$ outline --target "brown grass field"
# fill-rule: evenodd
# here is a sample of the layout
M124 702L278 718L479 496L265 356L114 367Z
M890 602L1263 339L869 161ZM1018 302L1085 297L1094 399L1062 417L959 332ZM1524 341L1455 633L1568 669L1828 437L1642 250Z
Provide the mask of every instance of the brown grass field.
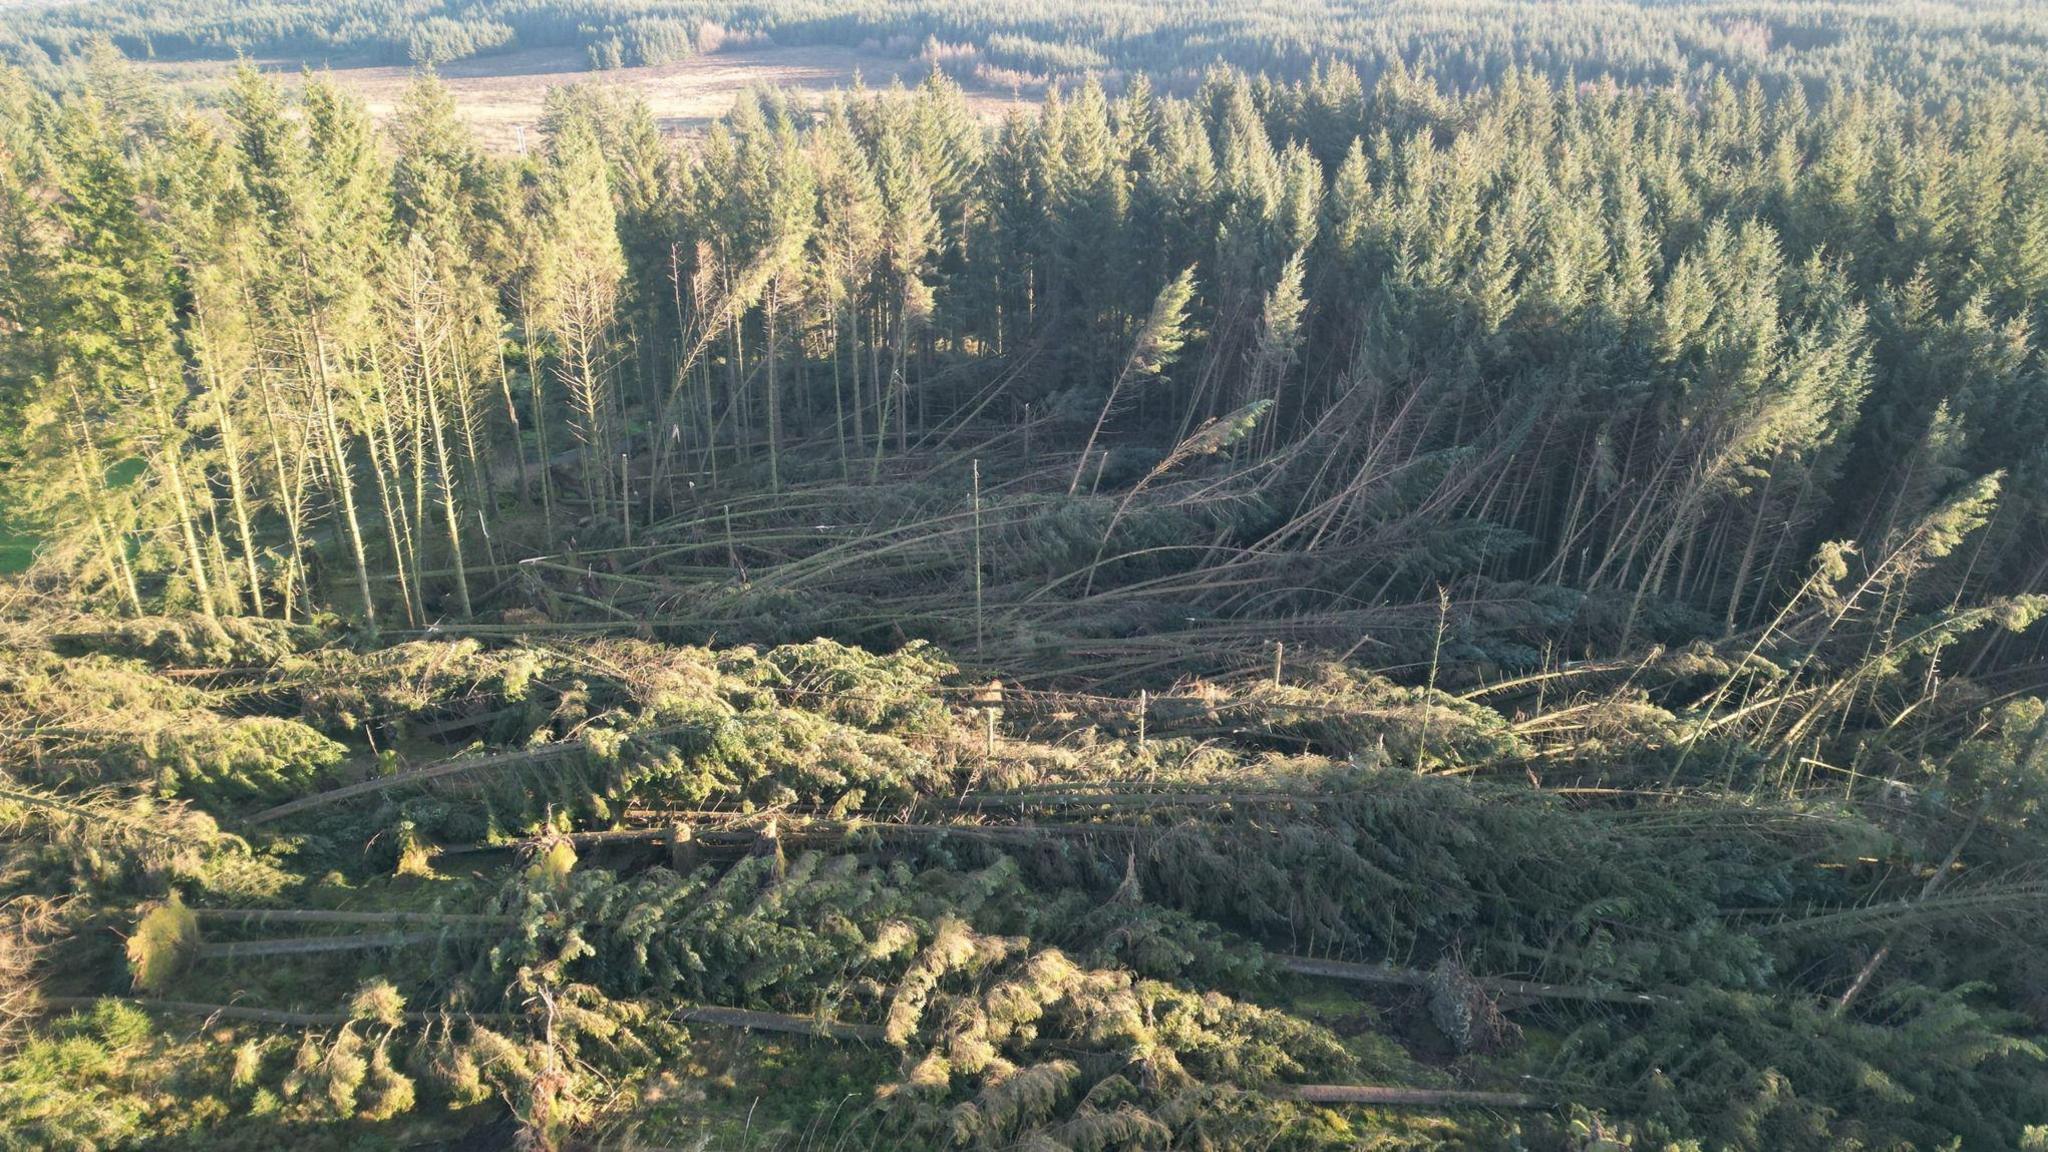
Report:
M455 61L439 69L463 114L489 149L516 152L532 140L549 87L590 81L636 88L646 99L664 131L672 135L695 135L730 108L736 96L752 85L779 87L810 107L822 104L831 92L850 89L857 81L871 88L920 83L929 69L921 59L841 46L747 46L664 65L598 72L587 69L582 54L566 50L526 50ZM409 67L336 67L326 73L362 96L373 115L381 119L394 110L413 74ZM231 65L225 62L152 63L149 67L203 98L220 90ZM1022 101L1017 94L970 82L965 87L970 104L985 117L996 120ZM295 79L305 68L298 61L263 61L263 68Z

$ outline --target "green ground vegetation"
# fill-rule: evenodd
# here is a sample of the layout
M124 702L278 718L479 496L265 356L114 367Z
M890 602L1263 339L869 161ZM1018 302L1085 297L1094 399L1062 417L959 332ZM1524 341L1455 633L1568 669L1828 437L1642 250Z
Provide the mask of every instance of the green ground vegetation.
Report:
M0 84L0 510L30 559L0 590L0 1147L637 1148L2029 1150L2048 1145L2042 800L2048 795L2048 481L2041 325L2048 284L2048 33L2024 5L1607 4L1242 6L891 4L833 19L799 5L440 5L180 5L181 42L156 4L54 7L11 26ZM382 120L328 76L289 87L248 65L203 109L121 57L236 49L397 51L425 57L579 44L601 65L735 41L925 42L931 79L825 102L751 90L700 140L676 142L624 85L560 87L522 155L486 154L430 69ZM1028 83L1037 106L984 123L953 75Z
M1545 1148L2027 1148L2048 1114L2041 1071L2043 706L2030 698L1850 712L1789 752L1772 738L1803 717L1762 707L1787 689L1714 652L1554 683L1415 690L1332 665L1237 683L1186 681L1141 699L987 686L919 643L883 656L825 641L766 649L681 647L640 640L425 640L362 651L270 626L159 618L108 627L84 618L7 642L6 961L13 970L0 1098L8 1147L383 1146L496 1135L544 1147ZM1822 693L1855 670L1806 670ZM77 681L45 690L53 659Z

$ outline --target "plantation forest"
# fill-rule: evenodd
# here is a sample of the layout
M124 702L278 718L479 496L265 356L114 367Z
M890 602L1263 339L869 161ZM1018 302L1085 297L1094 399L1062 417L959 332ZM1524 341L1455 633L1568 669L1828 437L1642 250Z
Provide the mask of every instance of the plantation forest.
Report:
M2048 10L2021 0L1015 0L113 0L5 6L0 84L0 1149L1209 1152L2048 1152ZM677 131L637 84L683 61L826 46L915 62L920 79L813 93L739 81L708 129ZM575 60L518 148L487 147L444 67ZM402 99L374 104L350 86L354 69L409 67Z

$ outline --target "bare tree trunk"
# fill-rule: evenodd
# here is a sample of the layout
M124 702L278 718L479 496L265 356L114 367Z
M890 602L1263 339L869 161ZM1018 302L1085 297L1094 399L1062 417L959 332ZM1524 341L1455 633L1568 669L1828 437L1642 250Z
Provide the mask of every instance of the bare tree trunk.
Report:
M559 333L562 346L562 375L573 405L571 428L577 440L585 493L592 504L592 515L599 521L609 518L610 484L609 390L600 357L597 303L586 296L579 304L565 305Z
M841 370L841 335L838 315L835 309L830 319L830 340L834 397L835 435L841 467L842 484L850 479L847 444L846 413Z
M103 509L103 485L98 482L94 473L86 464L83 451L78 445L87 442L83 438L72 446L72 458L82 488L93 502L91 517L112 582L121 590L132 616L143 616L143 609L135 579L119 544L118 534L108 526Z
M553 550L556 538L553 502L548 424L544 403L544 381L539 367L534 339L531 310L522 301L521 314L528 369L531 413L535 426L540 467L540 487L544 521L544 536L548 550Z
M450 549L450 557L457 588L459 606L464 620L473 616L473 609L462 549L460 524L453 473L450 464L439 397L433 378L429 376L424 382L441 489L441 500Z
M245 478L241 463L242 447L239 433L216 378L212 391L217 421L221 427L223 457L228 477L231 506L236 523L248 584L248 594L254 615L261 617L264 613L259 566L257 561Z
M523 448L522 426L517 411L509 379L509 371L506 363L502 338L493 337L497 348L496 358L502 399L504 404L510 430L511 445L514 451L518 482L518 500L523 505L531 499L526 455Z
M907 452L907 432L909 401L909 390L907 376L908 311L900 300L897 309L895 336L892 343L891 387L895 397L896 411L895 427L896 451L900 457Z
M1769 510L1772 485L1778 467L1776 463L1765 473L1764 483L1749 535L1738 563L1733 586L1724 618L1724 636L1734 632L1754 562L1758 552L1765 518Z
M728 321L729 350L728 365L728 384L729 388L728 409L735 414L735 435L736 457L744 458L748 453L745 447L750 438L750 415L744 388L744 311L734 308Z
M469 483L485 545L487 562L495 562L490 555L488 514L492 509L492 493L489 473L481 446L482 416L476 394L476 382L468 359L464 352L464 340L459 338L455 341L453 381L455 385L456 416ZM468 335L458 328L458 337Z
M357 510L349 461L339 424L334 414L324 337L316 320L313 325L314 356L318 377L317 398L334 469L334 484L341 501L367 627L374 638L378 627L365 546Z
M281 589L281 616L287 623L292 619L296 585L305 580L304 516L303 485L295 485L285 463L286 455L279 426L274 384L268 372L258 375L264 403L264 422L270 449L270 461L275 474L292 553L292 571L283 582Z
M395 575L410 626L419 624L419 601L408 568L415 572L420 568L413 546L413 536L403 501L394 497L394 484L402 482L402 474L389 418L390 400L378 406L384 417L384 435L381 442L366 399L359 392L356 397L358 414L372 461L372 470L385 523L387 543L392 552Z
M1888 957L1897 936L1896 928L1877 951L1866 961L1849 987L1831 1008L1831 1015L1837 1017L1844 1015L1873 978ZM1980 804L1963 834L1945 860L1923 887L1915 903L1924 902L1937 893L1947 884L1964 850L1979 826L1984 813L1984 807Z
M852 443L856 451L864 449L865 439L864 398L862 388L859 306L857 298L849 297L847 316L849 326L848 347L851 362L850 375L853 426Z
M158 426L160 461L177 513L179 529L195 592L199 599L202 613L210 619L216 615L210 581L207 576L192 503L185 485L182 454L177 450L180 433L174 412L163 394L162 386L153 373L145 372L145 380Z
M769 459L769 485L771 493L779 492L779 466L780 410L779 384L777 372L777 321L780 304L779 279L770 283L767 299L764 309L766 372L766 412Z

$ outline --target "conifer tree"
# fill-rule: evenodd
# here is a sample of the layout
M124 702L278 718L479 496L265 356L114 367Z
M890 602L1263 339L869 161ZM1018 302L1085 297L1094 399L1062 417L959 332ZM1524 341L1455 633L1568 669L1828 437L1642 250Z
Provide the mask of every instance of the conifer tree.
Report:
M821 299L830 309L834 411L842 478L848 477L848 441L858 451L865 445L866 394L862 385L861 326L866 294L882 252L883 204L867 157L854 136L842 103L835 102L811 137L812 169L815 174L819 214L812 240L819 263ZM841 384L841 363L845 363L845 390Z
M581 474L599 522L610 519L612 493L611 466L616 440L612 337L624 267L605 162L596 137L586 125L571 119L550 139L539 208L540 251L534 276L538 318L554 339L555 374L569 400Z

